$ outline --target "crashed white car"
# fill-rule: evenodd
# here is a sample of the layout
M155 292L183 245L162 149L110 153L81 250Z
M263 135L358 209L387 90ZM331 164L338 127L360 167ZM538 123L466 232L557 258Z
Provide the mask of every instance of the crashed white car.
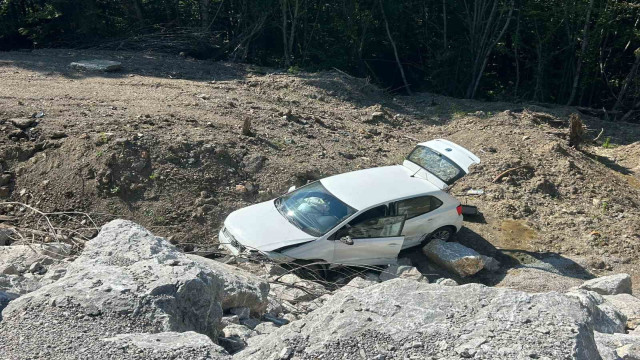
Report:
M335 265L382 265L395 263L399 250L419 245L435 238L447 241L461 228L463 219L461 203L446 192L453 183L467 173L471 165L479 163L480 159L468 150L443 138L418 144L401 165L373 168L336 175L313 182L273 200L246 207L233 212L227 217L219 234L219 242L234 254L256 251L278 262L293 262L299 260L306 260Z

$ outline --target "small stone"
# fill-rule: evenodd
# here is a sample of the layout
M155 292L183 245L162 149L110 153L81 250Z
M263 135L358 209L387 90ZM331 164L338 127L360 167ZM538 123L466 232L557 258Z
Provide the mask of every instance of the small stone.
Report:
M14 119L10 119L11 123L18 128L23 130L28 128L34 125L36 120L33 118L21 119L23 118L16 118Z
M232 308L228 311L232 314L237 315L239 320L244 320L249 318L250 316L250 309L247 307L235 307L237 308Z
M69 67L76 69L76 70L93 71L112 72L122 70L122 66L121 62L105 60L96 59L92 60L83 60L76 62L72 62Z

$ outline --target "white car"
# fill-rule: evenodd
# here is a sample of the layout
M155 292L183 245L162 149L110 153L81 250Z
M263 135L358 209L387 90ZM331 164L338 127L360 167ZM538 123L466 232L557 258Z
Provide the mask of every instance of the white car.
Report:
M382 265L395 263L400 250L419 245L435 238L447 241L461 228L463 219L460 202L446 192L454 182L468 173L470 165L480 163L479 158L461 146L443 139L438 139L418 144L401 165L373 168L336 175L313 182L273 200L246 207L233 212L227 217L219 234L219 242L236 255L246 251L257 251L278 262L293 262L299 260L319 262L335 265Z

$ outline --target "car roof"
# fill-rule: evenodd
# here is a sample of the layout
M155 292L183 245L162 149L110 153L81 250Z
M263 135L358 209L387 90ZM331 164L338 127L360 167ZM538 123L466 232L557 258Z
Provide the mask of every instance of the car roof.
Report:
M335 196L353 208L360 210L383 203L403 198L437 192L441 192L441 190L428 181L417 177L412 177L413 173L405 167L400 165L372 168L345 173L325 178L320 180L324 187Z

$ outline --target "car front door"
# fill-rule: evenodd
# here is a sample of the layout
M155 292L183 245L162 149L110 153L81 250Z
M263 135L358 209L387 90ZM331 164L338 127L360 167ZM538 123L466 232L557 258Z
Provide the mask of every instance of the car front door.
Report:
M334 244L334 253L333 262L337 264L350 265L384 265L396 262L398 254L402 247L404 239L401 235L405 220L405 216L389 216L386 205L369 210L358 216L336 232L329 238Z

